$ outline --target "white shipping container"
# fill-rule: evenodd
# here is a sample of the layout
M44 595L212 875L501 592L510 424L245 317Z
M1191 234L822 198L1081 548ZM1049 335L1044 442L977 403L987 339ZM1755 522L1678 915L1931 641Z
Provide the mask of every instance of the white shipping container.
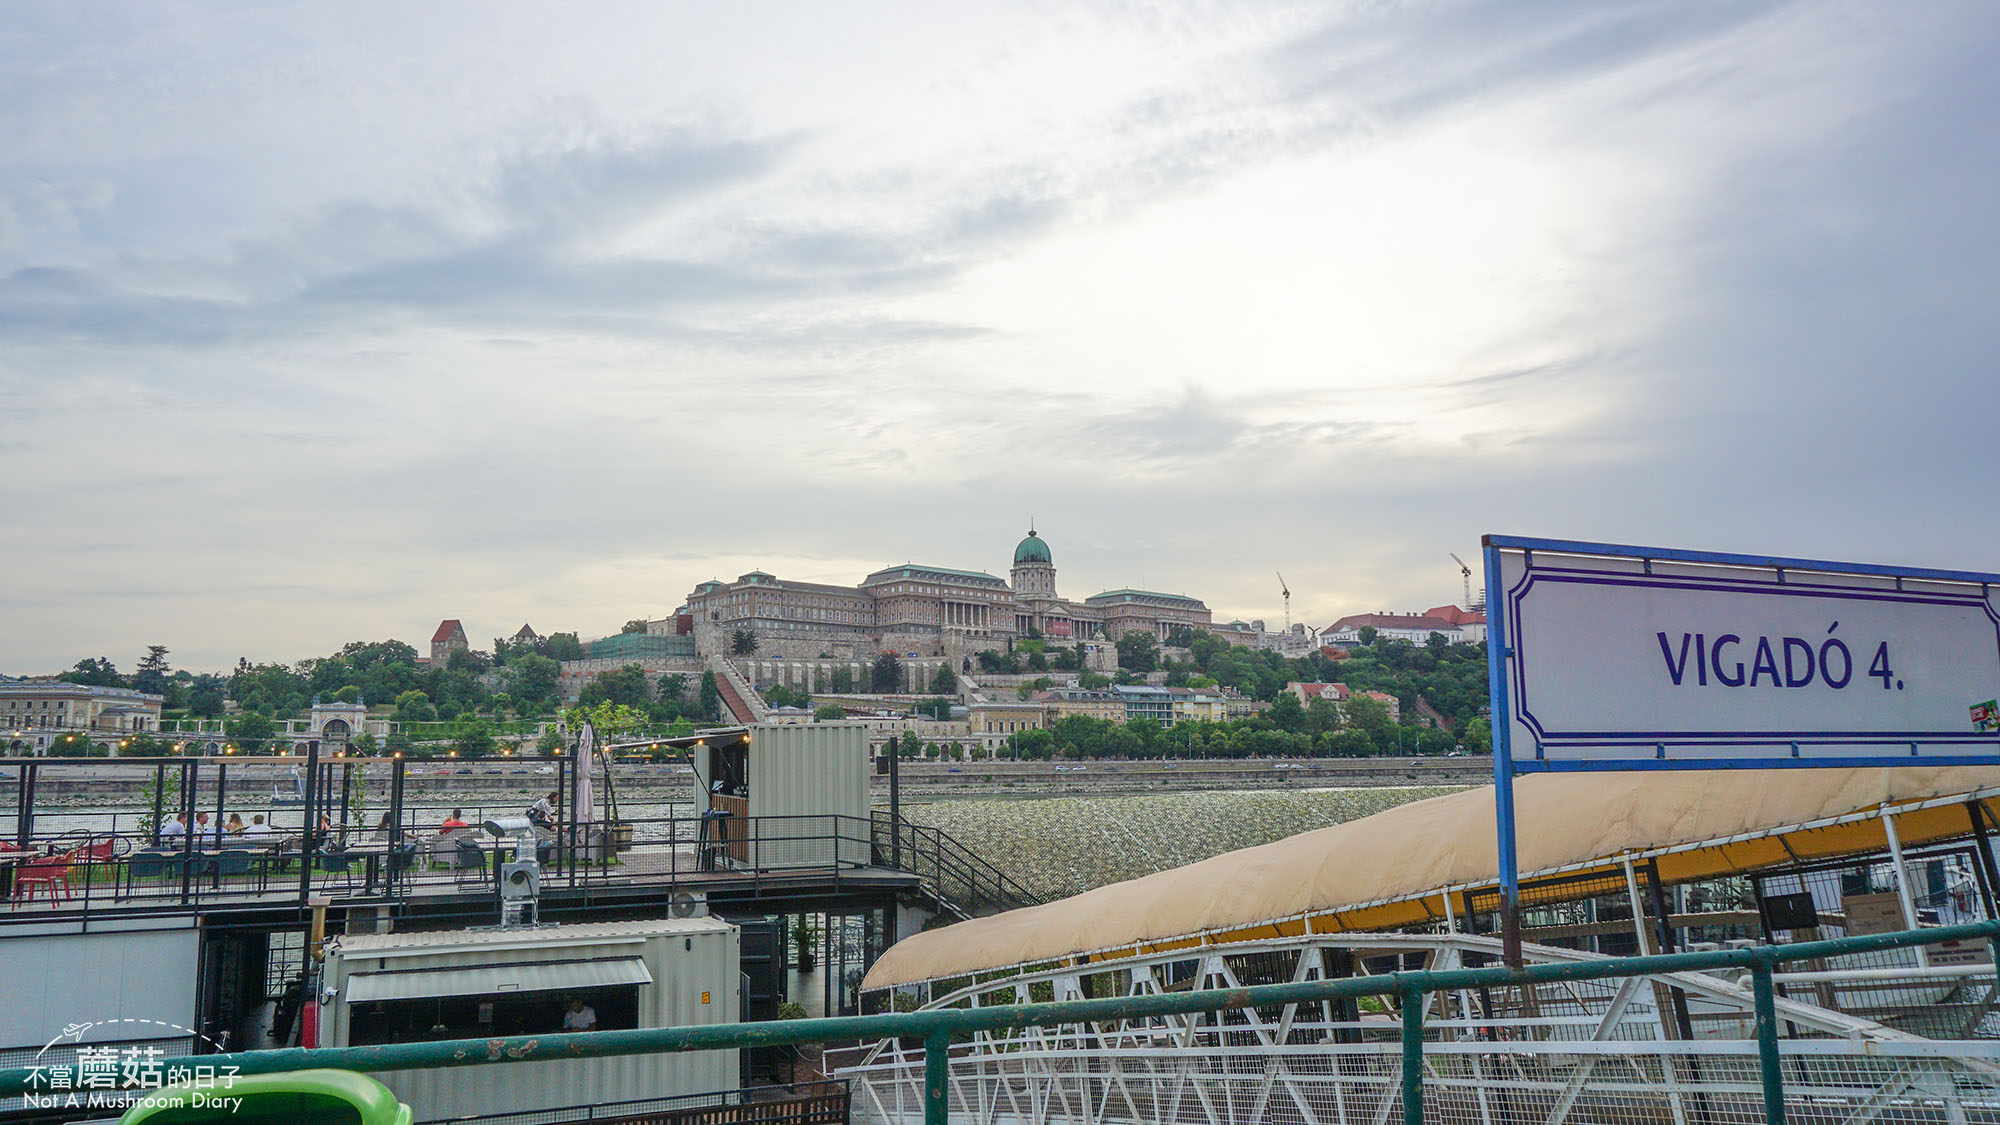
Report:
M711 756L699 749L692 756L697 784L703 796L697 807L728 807L749 819L747 825L731 824L727 829L735 846L726 853L742 864L761 869L867 865L870 861L870 767L865 722L828 722L808 724L768 724L749 727L749 743L743 747L747 793L738 801L717 801L710 792L714 778Z
M735 926L707 917L534 927L346 936L330 944L323 980L334 996L325 1013L321 1043L330 1046L561 1032L567 998L580 998L597 1010L600 1030L735 1023L740 1013L740 935ZM417 1120L546 1109L736 1089L739 1052L731 1050L384 1072L376 1076L412 1107Z

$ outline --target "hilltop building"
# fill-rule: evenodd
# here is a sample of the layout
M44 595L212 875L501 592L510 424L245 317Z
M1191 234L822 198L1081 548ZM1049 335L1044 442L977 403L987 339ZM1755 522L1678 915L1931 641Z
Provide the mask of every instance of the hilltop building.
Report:
M127 688L77 684L59 680L30 678L0 682L0 736L10 754L41 754L54 740L69 731L102 732L115 741L117 734L159 730L163 697Z
M987 572L910 563L882 568L852 587L784 580L763 571L752 571L731 582L713 580L697 585L677 615L676 633L692 633L699 654L728 654L737 631L755 634L759 657L864 659L884 650L923 656L958 656L1005 645L1019 637L1040 636L1057 643L1111 642L1133 630L1149 632L1163 639L1177 626L1208 628L1212 613L1199 598L1143 590L1118 588L1073 602L1057 593L1055 565L1048 542L1032 529L1014 550L1009 580Z
M459 619L448 619L441 622L430 641L430 663L433 667L442 668L448 664L450 656L454 651L467 651L470 647L465 629Z
M1486 638L1486 621L1484 615L1453 606L1441 606L1419 613L1404 614L1380 613L1347 615L1320 632L1321 641L1337 645L1359 643L1361 628L1372 628L1379 638L1408 640L1418 644L1427 643L1431 634L1440 634L1450 643L1479 643Z

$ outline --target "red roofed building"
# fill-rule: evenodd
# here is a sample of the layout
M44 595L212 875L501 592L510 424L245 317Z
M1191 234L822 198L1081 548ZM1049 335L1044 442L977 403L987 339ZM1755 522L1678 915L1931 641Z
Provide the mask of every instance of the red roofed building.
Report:
M457 618L441 621L431 640L430 649L430 662L433 667L442 668L446 666L453 651L469 650L469 640L462 624Z
M1386 693L1369 691L1358 693L1362 697L1372 699L1383 704L1387 710L1391 723L1400 722L1401 718L1399 700L1393 695Z
M1337 704L1349 697L1350 691L1347 685L1342 683L1293 682L1286 684L1286 689L1298 698L1302 706L1309 706L1314 699L1325 697Z
M1456 605L1446 605L1426 610L1424 616L1446 621L1458 626L1461 632L1460 640L1471 642L1484 641L1486 634L1486 619L1483 612L1466 609Z

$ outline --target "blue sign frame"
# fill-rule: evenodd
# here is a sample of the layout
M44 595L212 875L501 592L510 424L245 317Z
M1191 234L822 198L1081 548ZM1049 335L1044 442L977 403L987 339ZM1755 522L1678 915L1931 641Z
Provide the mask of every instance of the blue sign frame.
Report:
M1556 555L1755 568L1780 571L1956 583L1978 586L1989 616L1994 615L1988 596L2000 583L2000 574L1844 563L1776 556L1733 554L1488 534L1483 538L1490 708L1502 907L1509 964L1520 963L1518 920L1519 884L1513 781L1521 773L1802 768L1858 768L1908 766L1915 760L1933 764L2000 765L2000 733L1928 732L1925 741L1991 746L1993 752L1919 756L1913 744L1907 753L1829 757L1811 755L1812 734L1804 731L1801 738L1766 733L1748 741L1768 743L1776 751L1769 757L1668 757L1663 750L1656 758L1563 759L1537 756L1517 761L1512 751L1513 716L1510 675L1512 625L1501 561L1503 552L1521 552L1532 572L1536 551ZM1845 588L1837 596L1906 600L1920 596ZM1674 735L1677 745L1699 745L1703 735ZM1629 733L1617 736L1626 744L1651 740ZM1862 739L1903 746L1904 739ZM1716 732L1712 737L1744 738Z

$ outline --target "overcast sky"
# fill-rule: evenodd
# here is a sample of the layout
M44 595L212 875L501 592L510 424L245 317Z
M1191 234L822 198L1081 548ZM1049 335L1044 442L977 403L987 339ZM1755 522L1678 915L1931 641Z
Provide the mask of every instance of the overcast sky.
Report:
M674 608L697 580L763 570L843 584L906 559L1003 573L1031 517L1052 546L1063 594L1132 585L1202 596L1219 616L1282 620L1281 570L1300 621L1452 602L1483 531L2000 571L1999 206L2000 15L1990 4L1174 4L8 5L0 46L0 672L47 672L101 654L125 669L153 642L183 668L321 655L352 639L426 641L440 617L462 618L477 643L529 623L596 636Z

